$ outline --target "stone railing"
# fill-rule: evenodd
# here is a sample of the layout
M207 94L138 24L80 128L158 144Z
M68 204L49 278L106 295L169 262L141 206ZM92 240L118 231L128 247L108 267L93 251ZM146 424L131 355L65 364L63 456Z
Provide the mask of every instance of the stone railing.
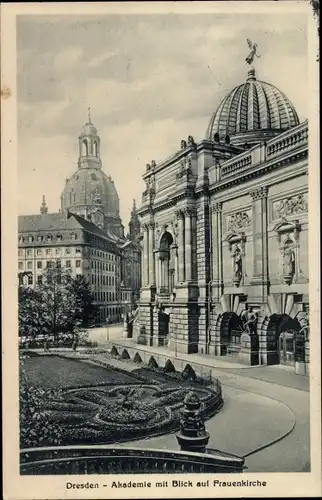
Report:
M221 168L221 178L225 178L234 175L239 172L276 157L276 156L295 150L308 143L308 122L306 121L300 125L291 129L268 141L267 144L261 144L241 154L236 158L232 158L224 163Z
M222 166L221 171L221 177L226 177L230 175L232 175L239 171L249 167L252 165L252 155L248 151L242 155L238 155L238 159L233 159L229 160Z
M291 129L277 137L269 141L267 145L267 158L269 159L278 155L289 151L297 148L303 145L308 143L308 122L306 121L299 126Z
M235 473L242 472L245 467L243 458L228 454L208 448L206 453L202 453L175 451L169 451L154 449L142 449L129 447L111 447L104 445L92 446L75 446L21 449L20 458L20 474L25 475L54 475L77 474L127 474L138 473L142 474L163 473Z

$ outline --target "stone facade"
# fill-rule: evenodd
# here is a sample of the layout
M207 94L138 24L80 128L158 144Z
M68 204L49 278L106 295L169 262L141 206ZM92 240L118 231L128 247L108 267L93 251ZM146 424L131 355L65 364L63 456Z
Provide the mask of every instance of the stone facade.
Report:
M144 326L151 345L166 345L173 351L236 357L239 361L259 364L296 363L296 340L308 320L308 123L292 123L288 129L262 134L262 130L252 131L252 144L236 145L238 141L222 140L217 136L196 143L191 136L181 143L180 149L164 162L148 164L143 178L146 184L139 213L141 220L143 248L142 283L140 309L136 330ZM305 357L309 359L308 339ZM258 352L248 356L247 349ZM265 142L267 136L273 137Z

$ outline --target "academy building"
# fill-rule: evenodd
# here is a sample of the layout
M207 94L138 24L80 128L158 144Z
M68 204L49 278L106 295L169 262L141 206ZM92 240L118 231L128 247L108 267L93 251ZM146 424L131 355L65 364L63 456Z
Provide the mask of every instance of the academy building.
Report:
M142 283L140 307L135 329L137 338L151 346L166 346L173 351L223 357L249 364L301 364L307 370L309 361L308 314L309 310L308 233L308 121L300 123L296 110L286 95L272 84L259 80L251 67L245 79L227 95L209 119L209 125L202 140L195 142L192 136L178 142L178 150L165 160L148 164L143 176L145 187L139 212L143 232Z

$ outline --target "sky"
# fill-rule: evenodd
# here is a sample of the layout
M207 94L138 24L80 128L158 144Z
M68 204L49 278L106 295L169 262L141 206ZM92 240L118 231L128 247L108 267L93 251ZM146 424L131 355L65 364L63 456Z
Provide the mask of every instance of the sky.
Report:
M246 37L256 42L260 56L255 63L257 78L273 84L286 94L294 105L301 120L306 119L308 99L307 21L304 14L287 14L283 15L237 14L232 15L208 14L153 14L115 14L96 16L65 16L25 15L17 17L17 74L19 214L39 213L42 195L46 195L49 212L56 212L60 207L60 195L67 177L77 170L78 150L78 136L83 125L87 120L87 109L90 104L92 121L97 128L101 139L101 155L104 172L112 176L120 198L120 210L124 225L128 224L133 197L139 206L144 184L142 178L146 163L161 161L180 149L180 141L192 135L196 141L204 137L211 116L228 92L245 81L248 69L244 59L249 53Z

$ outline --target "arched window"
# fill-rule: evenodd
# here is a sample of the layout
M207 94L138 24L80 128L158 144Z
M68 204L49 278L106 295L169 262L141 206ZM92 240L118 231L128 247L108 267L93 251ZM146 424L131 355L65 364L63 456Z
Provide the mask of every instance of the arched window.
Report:
M92 173L91 176L91 180L96 181L97 181L97 177L95 173Z
M48 234L50 235L47 235L47 241L52 241L52 235Z
M77 235L75 233L71 233L71 238L72 240L76 240L77 239Z
M28 236L28 242L33 242L33 236Z
M86 139L84 141L83 139L82 146L82 156L88 156L88 143Z
M43 241L43 237L40 235L37 236L37 241L40 242L42 242Z
M93 156L97 157L98 153L97 143L95 141L93 144Z
M62 235L61 234L57 234L57 241L62 241Z

